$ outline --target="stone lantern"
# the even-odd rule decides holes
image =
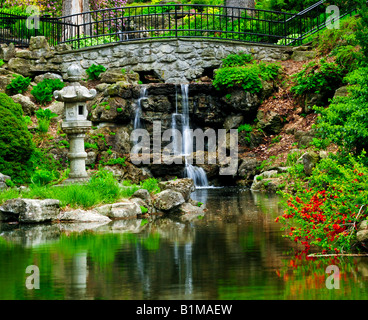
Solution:
[[[82,77],[80,66],[72,65],[67,70],[68,79],[70,84],[59,91],[54,91],[54,96],[57,101],[64,102],[64,119],[62,125],[62,129],[68,136],[70,143],[70,149],[68,155],[70,162],[70,171],[69,178],[65,181],[66,183],[81,182],[88,180],[88,175],[85,167],[85,163],[87,156],[84,146],[85,133],[91,128],[92,122],[87,120],[88,111],[87,110],[86,102],[93,99],[96,95],[96,90],[92,89],[90,90],[80,84]]]

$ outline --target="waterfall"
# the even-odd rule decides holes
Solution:
[[[182,146],[178,146],[174,140],[174,155],[183,155],[185,158],[185,163],[184,176],[193,179],[194,183],[196,187],[203,187],[208,186],[208,182],[207,178],[206,173],[203,168],[202,168],[189,164],[186,157],[190,156],[193,150],[193,141],[191,132],[190,128],[189,113],[189,98],[188,100],[189,92],[189,84],[181,84],[182,106],[182,112],[180,115],[178,112],[177,95],[176,96],[176,112],[172,116],[172,130],[179,129],[177,122],[177,118],[180,118],[181,122]]]
[[[140,119],[141,119],[142,108],[141,103],[142,99],[147,98],[147,87],[143,86],[142,86],[140,90],[140,95],[137,101],[137,107],[135,111],[134,125],[134,129],[138,129],[142,127]]]

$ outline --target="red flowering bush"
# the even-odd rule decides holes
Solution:
[[[357,225],[368,216],[365,209],[368,202],[368,169],[361,164],[359,159],[355,160],[350,154],[345,163],[329,158],[322,160],[316,167],[308,183],[308,188],[302,189],[300,184],[295,196],[290,194],[284,193],[286,201],[286,208],[282,216],[275,219],[285,225],[286,237],[304,246],[307,253],[312,245],[323,247],[323,252],[341,252],[350,250],[355,238]]]

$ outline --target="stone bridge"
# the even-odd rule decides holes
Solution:
[[[46,40],[36,36],[31,42],[29,49],[15,52],[13,57],[8,61],[9,69],[27,76],[32,76],[46,72],[53,72],[61,74],[65,77],[67,68],[72,64],[77,63],[85,70],[93,64],[100,64],[109,69],[122,69],[131,70],[143,75],[151,75],[166,83],[185,83],[206,75],[211,76],[214,69],[218,68],[225,57],[230,54],[241,52],[253,54],[255,59],[267,61],[284,60],[289,59],[292,48],[283,46],[249,43],[216,39],[190,39],[192,38],[142,40],[113,43],[73,50],[64,44],[59,45],[55,48],[49,47]]]
[[[131,42],[116,43],[81,49],[63,53],[63,58],[62,70],[63,74],[71,63],[78,63],[84,70],[93,64],[100,64],[110,69],[115,68],[122,68],[140,73],[151,73],[166,83],[184,83],[198,78],[219,67],[222,61],[227,55],[240,52],[248,53],[252,53],[256,59],[268,61],[280,60],[284,60],[288,59],[291,48],[270,45],[248,44],[231,41],[225,41],[205,39],[187,39],[166,39]]]

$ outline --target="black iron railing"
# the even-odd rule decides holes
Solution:
[[[35,20],[27,16],[23,16],[0,12],[0,43],[14,43],[18,47],[28,47],[31,36],[45,36],[51,45],[56,45],[61,41],[62,29],[59,18],[54,18],[49,15],[38,16]]]
[[[246,9],[239,7],[233,7],[202,5],[176,4],[140,6],[131,6],[87,12],[57,18],[41,17],[40,22],[41,29],[28,30],[25,26],[26,17],[13,16],[8,14],[0,14],[0,43],[12,42],[20,46],[26,46],[31,36],[36,35],[45,35],[49,40],[50,44],[65,43],[69,44],[75,49],[101,44],[144,39],[169,38],[210,38],[269,44],[292,45],[299,45],[308,36],[325,27],[329,17],[323,0],[297,14],[256,9]],[[351,13],[355,8],[346,8],[341,11],[341,16]]]

